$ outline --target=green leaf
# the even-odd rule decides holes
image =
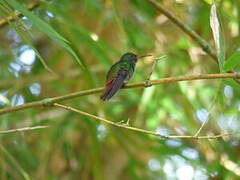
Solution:
[[[218,17],[216,4],[214,2],[213,5],[211,7],[210,20],[210,24],[212,31],[214,39],[215,45],[217,52],[218,61],[221,72],[222,71],[225,58],[224,44],[223,39],[223,35],[219,18]]]
[[[22,14],[30,19],[36,29],[37,29],[45,34],[61,46],[73,56],[82,67],[83,64],[81,60],[71,46],[71,44],[62,36],[57,32],[47,23],[34,14],[30,11],[24,7],[19,3],[15,0],[8,0],[7,3],[13,7],[15,9],[21,12]]]
[[[223,70],[226,72],[234,68],[234,67],[240,63],[240,51],[236,51],[232,56],[228,58],[226,62],[224,63]]]
[[[69,20],[72,23],[67,25],[72,28],[72,32],[75,37],[75,41],[80,43],[81,47],[82,45],[84,46],[88,49],[95,58],[100,60],[100,61],[106,65],[110,63],[111,61],[107,54],[105,50],[107,47],[104,48],[103,42],[102,44],[101,41],[95,41],[92,39],[89,31],[81,26],[80,24],[73,23],[73,21]],[[108,49],[109,51],[113,51],[111,50],[114,48],[110,47]]]
[[[223,82],[226,84],[230,85],[239,90],[240,90],[240,84],[235,81],[231,79],[223,79]]]
[[[45,69],[49,72],[53,74],[55,74],[55,73],[47,64],[44,59],[36,48],[35,48],[30,39],[31,38],[27,36],[27,33],[22,30],[21,29],[14,26],[10,24],[15,30],[21,38],[23,42],[27,44],[29,47],[33,49],[40,61]]]

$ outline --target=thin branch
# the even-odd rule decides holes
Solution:
[[[130,126],[126,124],[114,123],[116,122],[111,121],[101,117],[96,116],[80,110],[73,108],[72,107],[63,105],[64,104],[53,103],[53,106],[65,109],[66,110],[70,111],[86,116],[93,118],[102,122],[106,124],[125,129],[129,130],[146,134],[151,135],[164,139],[216,139],[231,135],[230,133],[225,133],[217,135],[209,136],[192,136],[188,135],[184,136],[165,136],[155,132]]]
[[[221,86],[222,82],[219,87],[215,97],[212,103],[212,105],[210,105],[210,107],[208,111],[208,116],[201,125],[199,129],[197,131],[194,136],[198,136],[204,127],[210,119],[211,117],[210,116],[215,104],[216,104],[217,99],[221,89]]]
[[[218,91],[213,101],[211,106],[210,107],[208,112],[208,116],[207,117],[201,125],[199,129],[197,131],[194,136],[198,136],[202,130],[209,121],[211,117],[210,116],[211,113],[217,100],[218,94],[219,96],[220,91],[221,87],[220,89],[221,86],[221,84],[218,89]]]
[[[150,71],[148,76],[146,80],[147,81],[149,81],[150,80],[152,75],[159,60],[160,60],[166,57],[165,55],[163,56],[154,58],[154,60],[152,64],[151,71]]]
[[[201,126],[198,130],[194,136],[198,136],[203,128],[205,126],[209,119],[208,118],[206,119],[205,120],[201,125]],[[208,113],[208,115],[209,115],[209,114]]]
[[[211,56],[216,62],[218,62],[216,53],[214,51],[207,41],[204,39],[199,35],[191,28],[187,25],[183,23],[177,18],[167,10],[154,0],[145,0],[147,1],[153,5],[157,10],[163,14],[170,20],[175,24],[187,34],[199,44],[205,52]]]
[[[1,28],[8,24],[9,21],[14,21],[16,17],[21,17],[23,16],[22,13],[18,12],[14,13],[16,14],[7,17],[3,19],[0,19],[0,28]],[[28,10],[32,10],[38,7],[39,5],[39,3],[37,2],[33,2],[31,3],[26,7]]]
[[[104,87],[99,88],[86,90],[85,90],[64,95],[50,98],[47,98],[42,100],[24,104],[22,105],[0,109],[0,115],[12,112],[18,111],[35,107],[48,106],[53,104],[54,103],[63,101],[75,98],[92,94],[95,94],[103,91]],[[172,83],[182,81],[202,80],[203,79],[212,79],[231,78],[229,79],[235,78],[239,78],[239,74],[237,73],[225,73],[223,74],[211,74],[193,75],[182,77],[175,77],[163,78],[155,80],[151,80],[146,83],[146,81],[143,81],[138,83],[134,83],[124,86],[123,90],[124,89],[129,88],[134,88],[141,87],[145,88],[150,87],[154,85],[157,85],[167,83]]]
[[[49,128],[49,126],[36,126],[32,127],[27,127],[15,129],[5,130],[0,131],[0,134],[5,134],[10,133],[21,132],[28,131],[32,130],[41,129]]]

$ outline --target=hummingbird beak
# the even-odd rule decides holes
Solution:
[[[142,56],[137,56],[137,59],[143,58],[149,56],[153,56],[151,55],[144,55]]]

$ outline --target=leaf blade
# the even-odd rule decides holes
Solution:
[[[76,52],[75,52],[71,46],[71,45],[68,40],[67,40],[61,35],[56,31],[55,32],[54,28],[47,23],[45,22],[33,13],[24,7],[19,3],[15,0],[8,0],[8,3],[15,9],[19,11],[25,16],[29,18],[32,22],[35,28],[45,34],[59,45],[65,49],[69,54],[71,54],[80,66],[83,66],[83,61],[82,63],[80,56],[79,58]]]
[[[240,63],[240,51],[236,51],[233,55],[229,57],[227,61],[224,63],[223,70],[226,72],[234,68],[234,67]]]
[[[219,18],[218,17],[216,4],[214,2],[211,7],[210,14],[210,24],[212,31],[215,45],[217,52],[218,61],[220,69],[220,71],[222,71],[225,58],[224,45],[223,39],[223,35],[221,27]]]

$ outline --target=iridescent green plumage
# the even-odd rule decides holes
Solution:
[[[111,67],[107,74],[106,82],[104,91],[101,97],[102,100],[108,100],[124,85],[129,81],[132,76],[134,72],[136,63],[138,58],[146,57],[144,56],[138,56],[132,53],[127,53],[123,55],[120,60]],[[145,55],[148,56],[150,55]]]

